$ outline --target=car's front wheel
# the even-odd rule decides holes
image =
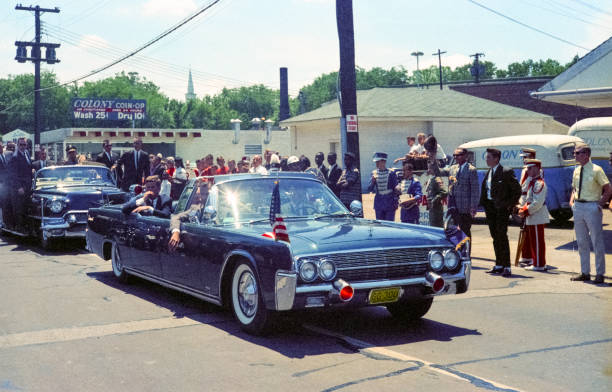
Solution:
[[[265,307],[258,282],[257,276],[253,268],[250,263],[246,261],[241,261],[235,268],[232,275],[231,292],[231,306],[236,319],[240,324],[242,329],[252,334],[259,335],[265,333],[269,328],[271,316],[269,311]]]
[[[429,310],[433,302],[433,298],[416,298],[409,300],[390,304],[386,306],[388,310],[392,315],[394,317],[400,320],[409,322],[418,320],[424,316]]]
[[[123,262],[119,248],[117,244],[113,241],[111,255],[112,269],[113,273],[117,280],[118,280],[122,283],[127,283],[129,276],[124,269]]]

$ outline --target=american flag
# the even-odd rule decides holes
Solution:
[[[272,230],[275,240],[280,241],[290,242],[286,226],[283,219],[280,215],[281,211],[280,208],[280,201],[279,182],[275,180],[275,182],[271,199],[270,212],[269,219],[270,217],[270,223],[272,226]]]

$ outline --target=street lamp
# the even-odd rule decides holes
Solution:
[[[411,53],[411,56],[415,56],[416,57],[417,67],[417,78],[420,79],[419,61],[419,57],[423,55],[424,53],[420,51],[416,51]],[[417,81],[417,84],[419,84],[419,81]]]

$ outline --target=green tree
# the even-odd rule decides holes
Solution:
[[[19,128],[33,133],[35,127],[34,120],[34,74],[22,74],[20,75],[10,75],[5,79],[0,79],[0,130],[4,133]],[[41,131],[70,126],[71,120],[67,109],[70,104],[71,91],[68,87],[62,86],[41,91],[42,108],[41,113]],[[59,85],[56,76],[50,72],[42,71],[41,76],[41,88]]]

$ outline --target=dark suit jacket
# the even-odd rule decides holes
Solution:
[[[9,185],[9,160],[5,157],[3,161],[0,157],[0,202],[4,196],[8,194],[7,192],[7,188]]]
[[[521,194],[521,187],[515,176],[514,171],[500,165],[493,174],[491,184],[491,195],[495,208],[504,209],[508,209],[509,210],[516,205]],[[489,169],[484,178],[481,187],[480,205],[485,206],[488,201],[487,194],[487,181],[489,173],[491,169]]]
[[[118,164],[123,166],[123,174],[121,182],[121,188],[126,192],[132,184],[142,184],[144,178],[149,177],[149,154],[142,150],[140,150],[138,166],[137,168],[135,164],[134,149],[123,154],[119,160]]]
[[[111,155],[111,159],[109,160],[107,156],[105,151],[104,151],[97,155],[95,160],[96,162],[101,163],[108,167],[109,169],[119,160],[119,156],[115,153],[111,152],[110,157]]]
[[[154,169],[152,174],[151,171],[152,168],[150,168],[148,173],[147,176],[152,175],[156,175],[160,177],[160,179],[161,179],[163,172],[166,171],[166,167],[162,164],[161,163]]]
[[[342,174],[342,169],[337,165],[332,169],[332,168],[328,169],[327,182],[329,188],[337,195],[339,194],[339,190],[337,186],[337,183],[339,179]]]
[[[326,181],[327,181],[329,173],[329,168],[328,168],[323,164],[319,167],[317,167],[322,173],[324,176]]]
[[[162,218],[170,218],[172,211],[172,199],[164,195],[159,195],[157,198],[157,202],[154,210],[150,215],[156,216]],[[130,214],[137,206],[136,202],[142,197],[138,196],[133,198],[122,206],[122,212],[125,214]],[[153,206],[153,201],[149,199],[146,205]],[[147,214],[145,211],[141,214]]]
[[[32,185],[32,166],[22,154],[18,152],[15,152],[12,157],[9,163],[9,173],[11,185],[13,190],[17,191],[18,189],[23,187],[26,192],[30,192]]]
[[[37,160],[32,163],[32,168],[37,171],[41,169],[41,160]],[[44,167],[47,167],[52,166],[52,165],[49,160],[45,160],[44,163]]]

